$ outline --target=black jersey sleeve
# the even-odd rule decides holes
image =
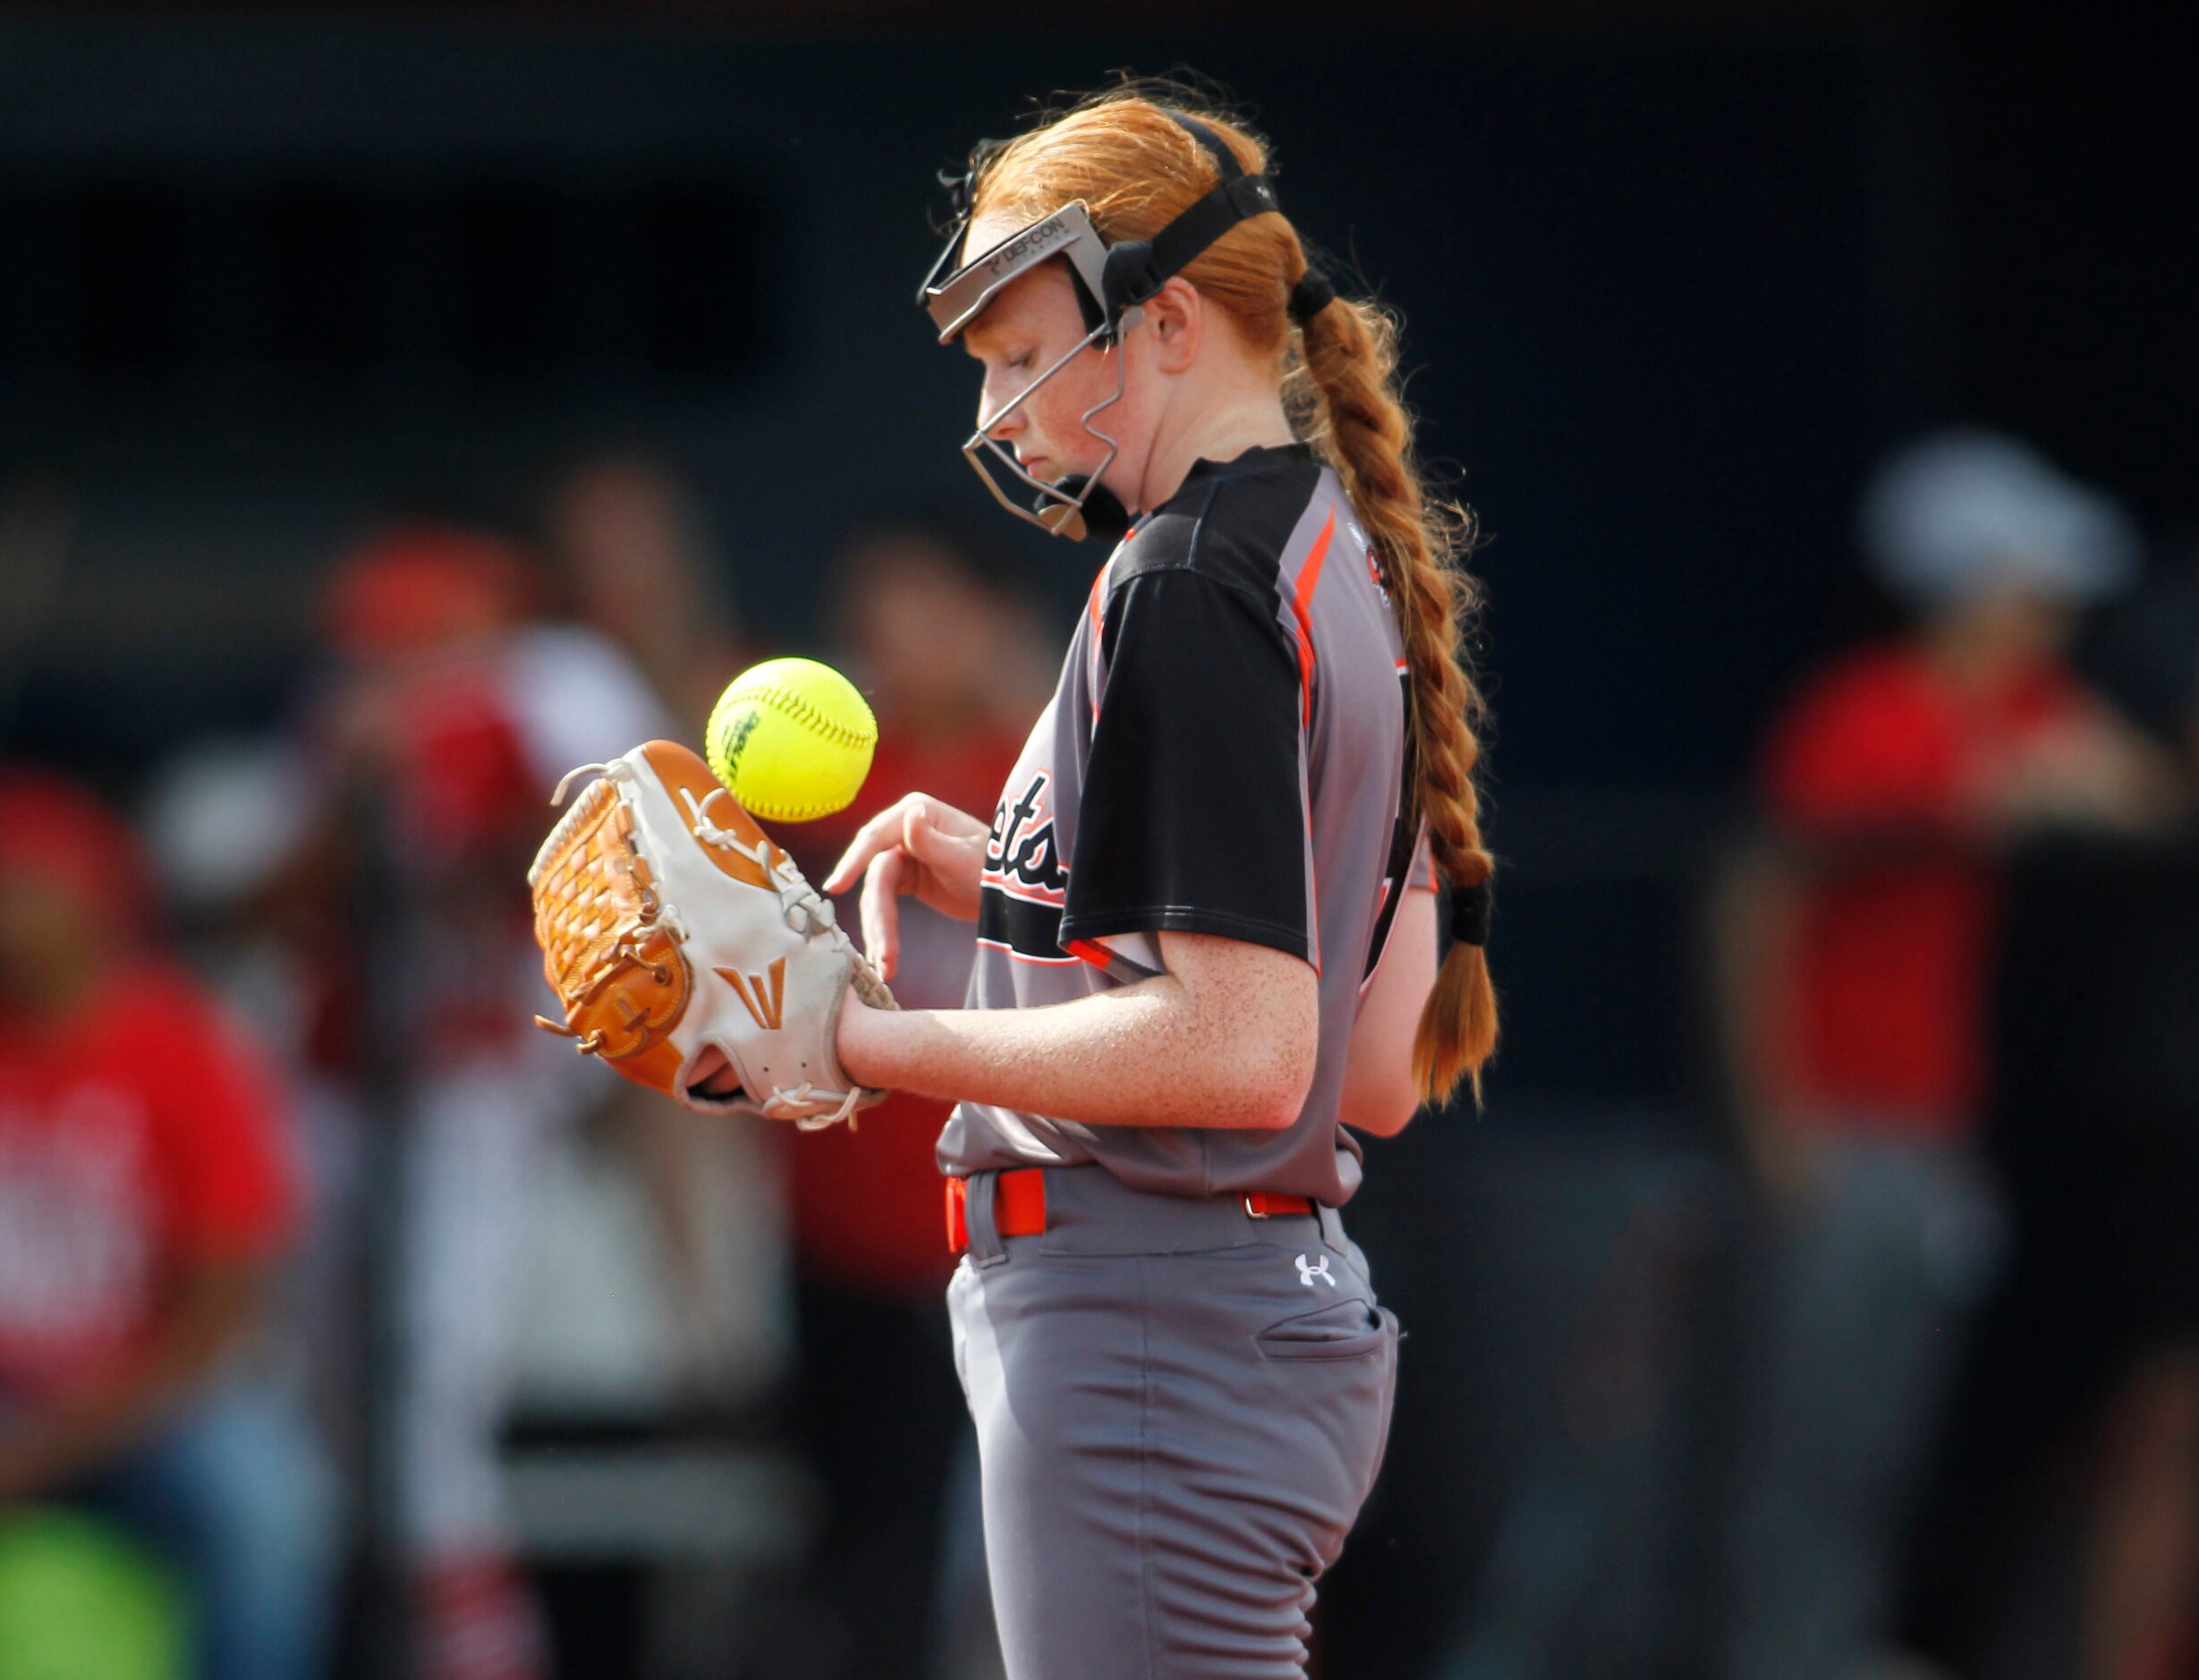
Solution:
[[[1312,884],[1300,675],[1294,645],[1277,620],[1273,605],[1244,589],[1189,568],[1162,567],[1134,575],[1109,596],[1101,634],[1105,672],[1078,810],[1062,929],[1062,945],[1134,931],[1184,930],[1214,934],[1278,948],[1312,961]]]

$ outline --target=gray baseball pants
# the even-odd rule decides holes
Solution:
[[[1363,1257],[1333,1210],[1253,1219],[1236,1199],[1198,1201],[1133,1192],[1101,1167],[1046,1168],[1049,1226],[1044,1235],[1001,1240],[994,1225],[992,1175],[973,1175],[965,1209],[972,1246],[949,1285],[956,1361],[979,1438],[988,1570],[1009,1680],[1290,1680],[1303,1674],[1315,1580],[1336,1558],[1378,1472],[1391,1413],[1398,1333],[1396,1318],[1377,1303]]]

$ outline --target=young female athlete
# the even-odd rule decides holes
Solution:
[[[938,330],[981,364],[981,427],[965,448],[1006,504],[1054,530],[1109,532],[1137,515],[1097,579],[1060,678],[989,824],[917,794],[868,824],[824,886],[836,893],[862,883],[868,948],[890,974],[901,894],[978,922],[979,957],[964,1011],[845,1010],[837,1048],[853,1079],[960,1099],[939,1145],[960,1266],[950,1290],[958,1362],[980,1438],[989,1564],[1007,1670],[1016,1680],[1300,1675],[1315,1579],[1335,1558],[1376,1473],[1388,1421],[1397,1333],[1337,1215],[1362,1177],[1355,1129],[1387,1136],[1478,1069],[1494,1045],[1495,1008],[1482,958],[1491,862],[1476,828],[1473,688],[1456,658],[1464,594],[1451,513],[1423,496],[1395,384],[1393,323],[1380,309],[1329,293],[1264,179],[1264,148],[1242,124],[1120,89],[977,157],[954,240],[923,293]],[[1456,943],[1438,978],[1436,896],[1436,876],[1450,883]]]

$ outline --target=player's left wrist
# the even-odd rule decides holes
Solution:
[[[891,1090],[898,1082],[887,1051],[887,1031],[895,1012],[873,1008],[865,1003],[852,985],[844,999],[836,1030],[835,1051],[844,1073],[853,1082],[870,1090]]]

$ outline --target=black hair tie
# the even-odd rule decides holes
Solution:
[[[1310,262],[1304,273],[1291,292],[1287,307],[1291,318],[1302,327],[1335,301],[1337,294],[1328,278]]]
[[[1451,887],[1449,904],[1449,932],[1453,942],[1483,948],[1487,945],[1493,905],[1493,876],[1470,887]]]

